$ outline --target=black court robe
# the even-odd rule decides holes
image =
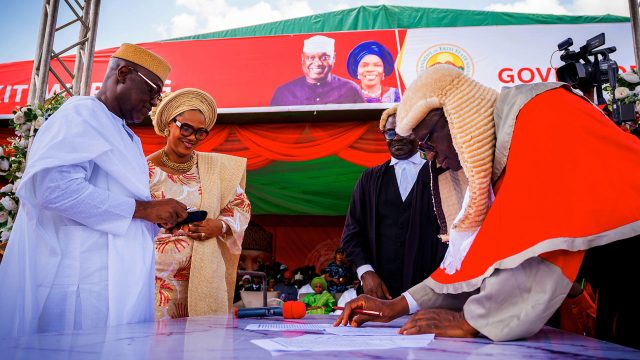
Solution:
[[[427,162],[421,169],[409,196],[413,196],[410,219],[407,231],[404,253],[403,266],[404,270],[400,277],[403,291],[424,280],[439,266],[448,246],[437,237],[439,230],[433,207],[430,185],[430,166]],[[379,202],[383,175],[386,169],[390,167],[390,161],[366,170],[355,185],[347,215],[341,241],[341,245],[345,252],[347,258],[356,268],[369,263],[380,274],[378,270],[385,266],[376,250],[379,242],[386,239],[377,239],[377,208]],[[388,287],[387,281],[383,280]]]

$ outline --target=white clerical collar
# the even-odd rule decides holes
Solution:
[[[405,163],[409,162],[416,165],[419,165],[427,161],[423,159],[422,159],[419,152],[416,152],[413,156],[409,158],[404,160],[395,159],[392,155],[390,165],[392,166],[396,164],[397,163]]]

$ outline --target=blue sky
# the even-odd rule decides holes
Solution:
[[[628,0],[434,0],[358,1],[346,0],[324,1],[293,0],[102,0],[96,49],[117,46],[123,42],[139,43],[232,28],[366,5],[386,4],[391,5],[539,13],[581,15],[602,15],[607,13],[628,16]],[[0,29],[1,39],[0,63],[32,59],[34,55],[42,5],[42,0],[0,0]],[[57,34],[54,50],[77,41],[78,26],[72,26]],[[71,14],[62,0],[58,24],[71,18]]]

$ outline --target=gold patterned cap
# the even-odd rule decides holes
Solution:
[[[159,77],[163,83],[167,80],[168,75],[171,70],[169,63],[164,59],[156,54],[137,45],[127,43],[123,43],[117,51],[111,56],[113,57],[129,61],[145,68]]]
[[[194,88],[184,88],[172,93],[164,95],[160,104],[152,113],[152,120],[155,130],[158,135],[164,136],[169,122],[180,114],[188,110],[198,110],[205,116],[205,127],[208,131],[214,126],[217,116],[217,109],[215,101],[209,94],[201,90]]]

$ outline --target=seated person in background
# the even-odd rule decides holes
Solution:
[[[246,286],[250,285],[251,281],[251,276],[247,275],[244,275],[241,280],[236,286],[234,293],[234,297],[233,302],[235,303],[241,300],[241,296],[240,292],[244,290]]]
[[[345,252],[339,247],[335,252],[335,260],[326,267],[326,273],[325,278],[328,285],[328,291],[333,294],[337,293],[341,293],[347,290],[347,285],[350,283],[353,276],[350,266],[345,263]]]
[[[288,266],[284,264],[280,264],[278,268],[279,270],[275,272],[274,277],[276,279],[276,283],[282,283],[283,281],[284,273],[288,271]],[[275,262],[274,265],[279,263]]]
[[[336,302],[333,296],[327,290],[327,284],[323,277],[316,277],[310,283],[315,293],[309,294],[301,300],[306,306],[307,310],[307,314],[328,314],[332,312],[335,305],[336,307]]]
[[[305,278],[301,273],[297,273],[294,277],[294,283],[296,287],[298,290],[298,298],[301,299],[303,298],[307,295],[305,294],[309,294],[313,293],[313,289],[311,287],[309,283],[306,283]]]
[[[298,289],[299,290],[305,286],[304,276],[300,272],[296,272],[293,278],[293,283],[297,290]]]
[[[267,286],[268,291],[275,291],[274,288],[276,284],[276,282],[275,278],[270,278],[268,281],[268,288]]]
[[[337,301],[339,307],[344,307],[348,301],[354,299],[359,295],[363,294],[363,290],[360,284],[360,280],[355,279],[352,286],[344,292],[343,292],[341,297]],[[336,315],[340,315],[342,312],[342,310],[337,310],[332,314]]]
[[[281,300],[286,301],[293,301],[298,300],[298,290],[292,283],[293,273],[288,270],[283,273],[283,282],[279,283],[275,285],[274,290],[279,292]]]
[[[245,291],[262,291],[262,278],[258,277],[252,277],[252,283],[244,288]]]

